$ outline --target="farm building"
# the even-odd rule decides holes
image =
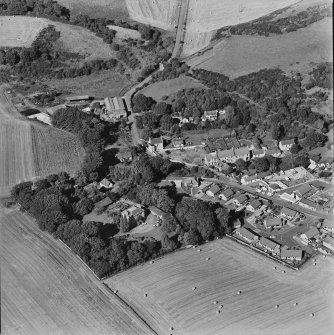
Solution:
[[[147,142],[148,146],[148,151],[152,153],[159,152],[163,150],[164,148],[164,144],[163,139],[161,136],[157,138],[149,138],[149,141]]]
[[[127,116],[126,107],[124,102],[122,98],[118,97],[111,98],[107,97],[104,99],[107,116],[107,117],[115,121],[119,120]]]
[[[323,245],[329,249],[334,252],[334,238],[329,236],[327,236],[323,241]]]
[[[308,231],[302,234],[301,235],[300,237],[305,241],[309,243],[310,242],[314,239],[319,235],[319,230],[315,227],[311,227]]]
[[[291,250],[284,248],[282,248],[280,256],[282,260],[297,261],[301,261],[303,256],[303,251],[301,250]]]
[[[232,189],[228,188],[229,189],[224,190],[219,196],[220,199],[226,201],[232,198],[234,194],[234,191]]]
[[[280,245],[262,236],[260,239],[258,244],[267,251],[268,251],[276,255],[279,254],[280,250]]]
[[[246,208],[247,208],[247,210],[254,212],[261,207],[262,204],[260,200],[256,199],[255,199],[249,203]]]
[[[233,199],[233,203],[238,206],[241,206],[245,204],[248,200],[248,196],[243,194],[242,194],[237,197]]]
[[[121,214],[122,217],[128,219],[131,217],[135,218],[136,220],[140,218],[144,218],[145,216],[145,211],[141,208],[139,204],[137,205],[139,206],[134,205],[122,211]]]
[[[282,226],[282,223],[280,218],[276,218],[276,217],[274,218],[267,218],[264,220],[264,224],[267,229],[272,228],[277,228]]]
[[[281,212],[281,216],[285,217],[291,220],[295,218],[297,215],[299,213],[289,208],[285,207],[284,206]]]
[[[313,211],[316,211],[317,209],[317,204],[314,202],[308,199],[304,198],[300,200],[298,204],[303,207],[309,209]]]
[[[160,219],[164,219],[163,218],[166,214],[167,213],[163,211],[155,206],[150,206],[149,209],[152,214]]]
[[[215,184],[215,185],[212,186],[206,193],[208,196],[213,197],[214,197],[220,193],[220,188],[219,186]]]
[[[88,95],[84,95],[82,96],[78,96],[66,97],[66,101],[71,103],[80,102],[88,102],[92,99],[94,98]]]
[[[111,203],[112,205],[112,200],[108,197],[105,198],[95,204],[95,207],[98,209],[102,209],[110,205]]]
[[[295,140],[294,139],[290,139],[288,140],[283,140],[279,142],[279,147],[282,151],[286,151],[290,150],[293,144],[295,144]]]
[[[235,234],[241,237],[246,240],[246,241],[250,243],[254,242],[258,240],[258,236],[255,234],[250,230],[246,228],[242,227],[236,229]]]
[[[51,125],[52,123],[51,124],[51,119],[49,115],[42,113],[38,113],[28,116],[29,119],[35,119],[46,124]]]

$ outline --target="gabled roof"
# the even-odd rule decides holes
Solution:
[[[247,229],[243,227],[241,227],[236,230],[238,233],[244,237],[245,237],[251,240],[255,238],[253,237],[257,237],[256,236],[254,233]]]
[[[220,192],[220,187],[218,185],[214,185],[207,191],[210,191],[214,194],[216,194]]]
[[[266,218],[265,221],[266,226],[277,226],[281,225],[281,219],[276,217],[272,218]]]
[[[229,189],[224,190],[221,194],[225,196],[227,198],[231,196],[233,196],[234,193],[232,189],[228,188]]]
[[[235,151],[234,155],[237,156],[243,156],[249,154],[250,151],[248,147],[240,147],[242,148],[238,148],[233,151]]]
[[[247,201],[248,199],[248,197],[246,195],[242,194],[240,195],[235,199],[241,204]]]
[[[218,110],[213,110],[211,111],[205,111],[204,114],[206,116],[217,116],[218,114]]]
[[[114,184],[107,179],[105,177],[104,179],[100,181],[100,185],[101,185],[107,188],[110,187],[114,186],[112,185]]]
[[[100,208],[106,207],[107,206],[111,204],[112,204],[112,202],[110,198],[108,197],[105,198],[95,204],[95,207]]]
[[[161,137],[157,137],[159,138],[151,138],[149,139],[149,143],[153,145],[158,144],[159,144],[163,143],[163,141]]]
[[[302,196],[313,190],[313,189],[309,184],[305,184],[303,185],[296,190],[295,192],[297,192]]]
[[[318,235],[319,233],[318,229],[314,227],[311,227],[308,231],[304,233],[305,236],[309,239],[310,239]]]
[[[259,206],[260,208],[262,204],[260,200],[256,199],[252,200],[254,201],[251,201],[249,205],[253,207],[255,209],[259,208]]]
[[[158,216],[162,216],[166,214],[165,212],[155,206],[150,206],[149,209],[151,213]]]
[[[257,174],[250,176],[246,176],[243,178],[245,182],[246,181],[258,180],[258,178]]]
[[[262,236],[259,241],[262,246],[269,248],[272,250],[273,250],[278,246],[280,245]]]
[[[297,212],[289,208],[285,207],[284,206],[281,212],[281,214],[284,214],[288,216],[295,217],[297,214]]]
[[[268,149],[266,152],[267,156],[268,155],[280,154],[282,152],[277,148],[271,148],[273,149]]]
[[[230,150],[224,150],[218,151],[218,157],[220,158],[233,157],[234,155],[234,150],[232,149],[228,149]]]
[[[287,140],[282,140],[279,142],[283,145],[287,145],[296,143],[295,142],[295,140],[293,139],[289,139]]]
[[[270,175],[271,175],[270,171],[263,171],[265,172],[261,172],[257,174],[258,178],[261,179],[266,177]]]
[[[324,242],[332,245],[333,247],[334,245],[334,238],[330,236],[326,236],[323,241]]]
[[[264,149],[253,149],[252,151],[253,155],[260,155],[264,153],[265,152]]]
[[[292,250],[286,249],[282,249],[281,252],[281,258],[302,258],[302,255],[303,251],[298,249],[299,250]]]
[[[308,199],[304,198],[300,200],[299,204],[304,204],[310,207],[317,208],[317,204],[314,202]]]
[[[281,187],[279,185],[270,183],[270,188],[273,188],[271,189],[276,190],[281,189]]]

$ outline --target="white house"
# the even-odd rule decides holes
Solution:
[[[279,142],[279,147],[282,151],[286,151],[290,150],[293,144],[295,144],[295,140],[294,139],[290,139],[288,140],[283,140]]]
[[[296,260],[297,261],[302,261],[303,251],[298,249],[299,250],[290,250],[285,248],[281,250],[281,252],[280,256],[282,260],[288,260],[292,261]]]
[[[210,121],[214,121],[217,120],[219,113],[219,111],[217,110],[213,110],[211,111],[205,111],[203,116],[202,117],[202,121],[206,121],[206,120]]]
[[[161,152],[164,148],[163,138],[161,136],[157,138],[149,138],[149,139],[148,143],[147,141],[148,147],[149,152],[153,153],[157,152]]]

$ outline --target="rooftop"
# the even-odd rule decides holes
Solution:
[[[288,216],[295,217],[297,214],[297,212],[289,208],[285,207],[284,206],[281,212],[281,213],[286,215]]]
[[[293,139],[289,139],[287,140],[282,140],[279,142],[283,145],[287,145],[296,143],[295,142],[295,140]]]
[[[266,226],[277,226],[281,225],[281,219],[276,217],[272,218],[266,218],[265,220]]]
[[[162,216],[166,214],[165,212],[155,206],[150,206],[149,208],[150,212],[158,216]]]
[[[278,246],[280,245],[262,236],[259,241],[261,245],[269,248],[273,250]]]
[[[333,247],[334,245],[334,238],[330,236],[326,236],[323,241],[324,242],[332,245]]]
[[[247,201],[248,199],[248,197],[246,195],[242,194],[240,195],[235,199],[241,204]]]
[[[157,137],[159,138],[151,138],[149,139],[149,143],[153,145],[158,144],[159,144],[163,143],[163,141],[161,137]]]
[[[110,205],[111,203],[112,205],[112,202],[110,198],[108,197],[105,198],[95,204],[95,207],[100,208],[102,208]]]
[[[256,199],[252,200],[254,201],[251,201],[249,205],[253,207],[255,209],[259,208],[259,206],[260,208],[262,204],[260,200]]]
[[[314,202],[308,199],[304,198],[300,200],[299,204],[304,204],[310,207],[317,208],[317,204]]]
[[[220,187],[218,185],[214,185],[208,190],[210,191],[214,194],[218,194],[216,193],[220,192]]]
[[[233,195],[234,193],[232,189],[228,188],[229,189],[224,190],[221,194],[225,196],[225,197],[229,197]]]
[[[302,258],[302,250],[296,250],[282,249],[281,252],[281,258]]]
[[[256,235],[254,233],[247,229],[243,227],[239,228],[235,231],[237,232],[244,237],[245,237],[249,239],[254,239],[254,238]]]
[[[319,233],[318,229],[314,227],[311,227],[308,231],[303,234],[309,239],[314,237],[318,235]]]
[[[243,156],[249,154],[249,150],[250,151],[248,147],[240,147],[242,148],[238,148],[234,150],[235,154],[235,156]]]

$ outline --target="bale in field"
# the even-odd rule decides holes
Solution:
[[[217,303],[218,305],[218,301],[217,301],[212,302],[216,305]]]
[[[196,290],[197,287],[195,286],[191,288],[193,289],[191,290]]]
[[[278,307],[279,309],[279,305],[275,305],[276,310]]]

